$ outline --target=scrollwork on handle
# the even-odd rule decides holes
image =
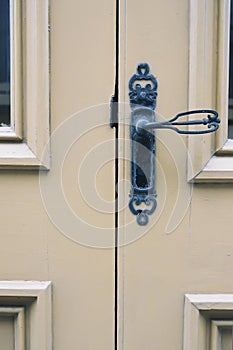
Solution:
[[[156,146],[155,129],[170,129],[180,134],[204,134],[216,131],[219,127],[220,120],[216,111],[211,109],[207,109],[195,110],[179,113],[169,120],[161,122],[156,122],[155,112],[158,83],[156,77],[150,73],[150,66],[146,63],[140,63],[137,68],[137,73],[132,76],[129,81],[129,95],[131,111],[130,140],[131,138],[131,190],[130,195],[129,208],[133,214],[137,216],[137,223],[140,225],[146,225],[149,220],[149,216],[155,211],[157,204],[156,198],[157,196],[155,186],[155,162]],[[206,114],[206,118],[180,121],[177,120],[188,115]],[[202,125],[207,126],[207,128],[198,130],[188,130],[180,129],[180,126],[189,126]]]

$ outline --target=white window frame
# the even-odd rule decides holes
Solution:
[[[49,0],[10,0],[10,19],[11,49],[11,127],[0,127],[0,169],[13,169],[17,168],[34,169],[49,169],[49,154],[43,155],[44,149],[49,140]]]
[[[188,145],[191,162],[188,162],[188,181],[193,182],[233,182],[233,140],[228,140],[227,136],[228,130],[228,93],[229,71],[229,57],[230,15],[230,0],[224,0],[219,1],[209,0],[198,1],[194,0],[190,0],[190,37],[189,60],[189,109],[216,109],[219,113],[221,120],[220,129],[215,133],[188,137]]]

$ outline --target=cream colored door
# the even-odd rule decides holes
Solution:
[[[233,284],[232,275],[233,269],[232,250],[233,246],[232,209],[233,202],[231,149],[222,147],[226,139],[225,129],[227,114],[227,82],[228,78],[227,55],[229,15],[229,1],[149,0],[142,1],[121,0],[120,5],[121,23],[120,40],[120,87],[122,104],[120,108],[120,129],[119,186],[120,198],[119,202],[118,267],[118,349],[124,350],[155,349],[191,350],[232,349],[232,300]],[[140,62],[146,62],[150,65],[151,71],[158,79],[158,91],[156,112],[158,120],[168,119],[180,112],[196,108],[217,108],[222,118],[221,128],[215,136],[203,136],[183,137],[169,130],[156,130],[157,141],[156,158],[156,185],[158,205],[154,213],[150,215],[148,224],[140,227],[128,207],[130,187],[130,154],[129,133],[130,113],[128,91],[128,82]],[[213,156],[215,149],[221,149],[217,156]],[[186,182],[192,177],[194,184]]]
[[[36,170],[21,161],[10,169],[0,171],[1,182],[0,287],[1,350],[24,349],[39,350],[62,349],[91,349],[107,350],[114,349],[114,262],[115,206],[114,202],[115,174],[114,166],[115,148],[114,143],[115,131],[109,127],[109,100],[114,91],[115,77],[115,1],[103,0],[97,1],[51,0],[49,6],[50,26],[45,29],[50,31],[50,83],[51,163],[50,170]],[[41,82],[42,90],[30,90],[33,94],[39,96],[38,106],[33,106],[33,100],[23,93],[29,107],[38,108],[40,123],[39,133],[43,128],[43,90],[46,86],[46,77],[43,72],[37,71],[37,82]],[[46,22],[37,23],[37,18],[43,18],[38,11],[43,12],[48,0],[22,1],[27,16],[30,8],[32,29]],[[47,52],[31,52],[31,47],[26,48],[34,68]],[[44,45],[44,40],[37,32],[40,48]],[[31,39],[29,33],[25,40]],[[28,125],[33,123],[29,118]]]

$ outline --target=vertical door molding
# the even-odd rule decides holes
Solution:
[[[230,1],[226,0],[217,2],[212,0],[206,0],[202,1],[190,0],[190,36],[189,59],[189,109],[211,108],[216,109],[219,113],[221,120],[220,128],[216,134],[200,135],[194,137],[190,136],[188,139],[189,154],[192,162],[188,162],[188,180],[194,182],[233,182],[233,176],[233,146],[232,142],[227,140],[228,116],[228,92],[229,70],[229,46],[230,24]]]

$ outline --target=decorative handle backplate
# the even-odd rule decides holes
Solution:
[[[154,75],[150,74],[150,69],[148,63],[140,63],[137,68],[137,73],[132,76],[129,81],[129,93],[131,112],[130,139],[131,139],[131,188],[129,206],[132,213],[137,216],[137,221],[139,225],[146,225],[149,220],[149,216],[155,211],[157,204],[156,198],[157,196],[155,186],[155,162],[156,146],[155,129],[170,129],[181,134],[201,134],[213,132],[217,130],[219,126],[220,120],[216,111],[208,109],[196,110],[179,113],[174,117],[167,121],[161,122],[156,122],[155,111],[158,85],[157,80]],[[201,119],[178,121],[178,119],[192,114],[195,115],[206,114],[205,118]],[[188,125],[203,125],[207,127],[197,130],[192,130],[180,129],[180,126],[186,126]]]

